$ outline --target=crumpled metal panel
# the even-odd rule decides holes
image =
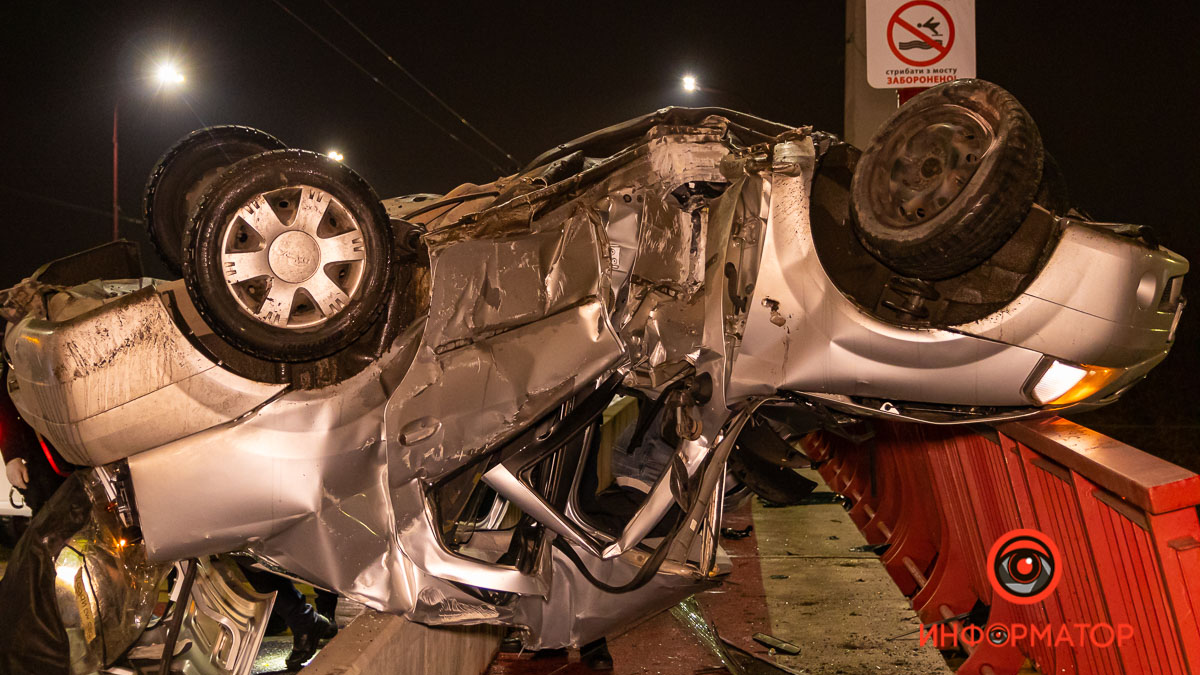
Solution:
[[[170,627],[177,612],[182,612],[169,671],[186,675],[250,675],[259,652],[276,597],[275,593],[260,594],[252,589],[235,563],[227,557],[178,562],[175,567],[177,575],[170,591],[171,609],[155,626],[142,634],[125,655],[136,672],[157,672],[162,660]],[[195,564],[194,581],[186,598],[182,596],[185,580]],[[151,606],[158,601],[154,596]]]
[[[723,141],[725,121],[711,117],[704,122],[712,127],[672,131],[683,132],[651,139],[646,162],[638,162],[618,171],[608,184],[631,185],[637,200],[642,204],[638,228],[638,249],[630,267],[628,287],[624,291],[622,308],[614,320],[629,348],[631,362],[655,387],[695,361],[704,341],[705,307],[711,294],[704,294],[706,274],[721,268],[713,254],[723,255],[726,241],[715,241],[709,231],[709,214],[705,208],[686,209],[671,193],[691,183],[722,183],[727,181],[720,170],[721,161],[730,151]]]
[[[383,391],[376,388],[378,374],[363,373],[346,383],[343,398],[302,401],[280,399],[246,420],[129,458],[142,525],[153,559],[170,560],[244,548],[302,578],[378,610],[407,615],[438,624],[504,620],[512,613],[509,609],[484,606],[455,587],[425,572],[408,554],[425,561],[430,546],[440,546],[431,526],[416,530],[426,513],[421,484],[414,481],[394,491],[387,486],[386,462],[381,441]],[[416,520],[408,529],[398,528],[393,512]],[[214,495],[236,495],[237,499],[214,499]]]
[[[180,640],[191,640],[192,648],[172,661],[172,667],[178,667],[187,675],[250,675],[271,615],[275,594],[261,594],[252,590],[240,572],[228,560],[206,559],[191,563],[199,566],[189,598],[183,600],[184,619],[181,626]]]
[[[489,448],[557,406],[566,397],[597,378],[624,357],[622,345],[609,321],[607,304],[608,258],[596,215],[573,204],[549,211],[543,218],[529,222],[510,220],[479,238],[461,238],[454,228],[439,229],[437,242],[431,248],[432,297],[427,326],[415,360],[391,398],[386,415],[390,481],[398,486],[418,476],[431,480],[459,467],[469,458]],[[549,344],[571,345],[570,349],[546,351]]]
[[[244,418],[129,458],[143,529],[155,558],[172,559],[245,547],[297,575],[380,610],[402,613],[427,623],[517,622],[514,611],[549,594],[555,581],[550,545],[543,539],[539,561],[523,571],[465,557],[445,548],[425,484],[462,467],[552,410],[625,360],[628,350],[610,323],[609,258],[600,204],[613,182],[643,190],[647,199],[663,200],[687,179],[718,180],[720,159],[728,152],[711,131],[694,135],[712,148],[666,136],[616,164],[616,173],[564,207],[540,209],[536,191],[507,215],[485,211],[469,222],[441,228],[430,238],[432,296],[428,321],[399,340],[416,354],[411,360],[390,354],[346,382],[315,392],[289,392]],[[696,293],[704,278],[718,276],[724,255],[710,256],[673,255],[673,271],[646,266],[643,273],[659,275],[639,283],[671,286],[682,292],[663,301],[662,322],[649,332],[669,343],[686,334],[689,349],[669,352],[686,366],[698,358],[706,336],[716,337],[711,354],[724,353],[720,297]],[[705,435],[688,470],[697,471],[729,415],[719,390],[704,415]],[[696,218],[676,208],[660,226],[669,229],[688,224],[687,240],[708,246],[707,214]],[[518,595],[515,602],[497,604],[469,594],[449,582]],[[679,565],[671,580],[653,583],[695,592],[694,568]],[[710,357],[705,367],[723,380],[723,360]],[[221,493],[239,496],[225,503],[210,496]],[[716,331],[706,333],[705,324],[716,322]],[[393,362],[408,366],[391,373]],[[598,595],[593,612],[603,612]]]
[[[527,235],[463,241],[432,255],[433,294],[426,340],[439,353],[459,343],[528,323],[563,310],[583,300],[600,294],[602,280],[607,281],[601,268],[597,228],[590,218],[572,213],[554,213],[548,222]]]
[[[282,390],[283,386],[254,382],[223,369],[194,349],[174,322],[152,283],[140,289],[102,302],[91,295],[77,295],[61,302],[62,306],[47,319],[29,317],[7,330],[6,349],[14,362],[8,387],[21,415],[48,438],[68,461],[82,465],[102,465],[238,417]]]
[[[44,318],[45,308],[42,300],[43,294],[54,291],[57,287],[42,283],[34,279],[28,278],[11,288],[0,290],[0,320],[10,323],[18,322],[27,316],[34,316]]]
[[[173,560],[245,548],[305,579],[381,611],[405,614],[438,624],[506,620],[512,609],[485,605],[437,576],[486,587],[512,585],[524,592],[545,592],[545,580],[516,572],[498,573],[442,549],[420,481],[390,481],[384,439],[385,383],[398,378],[390,369],[409,363],[406,351],[414,348],[421,335],[420,324],[400,337],[396,348],[377,363],[343,383],[318,391],[291,392],[244,418],[134,456],[128,459],[143,531],[154,560]],[[487,573],[510,582],[488,582]],[[223,500],[213,495],[237,496]]]
[[[129,460],[142,527],[152,559],[177,559],[236,550],[252,539],[269,540],[321,515],[330,527],[345,527],[347,536],[363,531],[378,539],[389,533],[381,437],[385,392],[380,383],[380,366],[376,365],[350,379],[321,392],[293,391],[246,417],[133,456]],[[354,550],[329,550],[330,555],[354,557]]]
[[[631,273],[641,280],[666,287],[688,299],[702,290],[705,259],[706,228],[676,201],[670,197],[670,191],[687,183],[682,181],[679,185],[660,185],[648,194],[642,192],[643,202],[638,255]]]
[[[422,485],[414,480],[391,492],[397,520],[397,532],[400,548],[405,558],[422,571],[437,578],[492,590],[544,597],[549,587],[549,547],[544,535],[539,558],[528,574],[510,566],[494,565],[448,551],[438,535],[438,525]],[[428,603],[428,597],[420,599]]]
[[[580,387],[597,379],[623,356],[619,342],[609,326],[604,305],[594,300],[531,324],[438,355],[424,345],[388,406],[386,416],[389,476],[394,486],[418,477],[431,480],[457,468],[553,409]],[[571,344],[571,349],[547,351],[547,344]]]

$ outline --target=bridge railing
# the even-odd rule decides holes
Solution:
[[[876,424],[876,438],[858,445],[824,432],[808,437],[804,446],[828,485],[849,498],[852,518],[869,543],[878,544],[882,563],[929,629],[921,634],[943,646],[962,645],[970,656],[957,672],[1002,675],[1017,672],[1028,658],[1044,673],[1079,673],[1083,675],[1161,673],[1200,675],[1200,475],[1060,418],[985,427],[940,427],[895,423]],[[1026,605],[1009,600],[989,573],[989,556],[997,542],[1016,530],[1036,530],[1055,544],[1058,585],[1048,597]]]

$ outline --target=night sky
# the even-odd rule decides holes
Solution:
[[[417,192],[445,192],[463,182],[487,182],[497,175],[488,163],[446,136],[328,47],[272,0],[235,2],[73,3],[48,1],[8,5],[0,44],[4,124],[0,136],[0,195],[3,199],[0,287],[15,283],[47,260],[106,241],[110,229],[112,109],[120,101],[120,202],[123,215],[140,220],[143,185],[157,157],[177,139],[202,125],[236,123],[259,127],[295,147],[337,151],[385,197]],[[768,119],[842,132],[844,7],[837,1],[787,3],[681,3],[669,8],[640,3],[344,3],[337,7],[421,81],[522,162],[558,143],[663,106],[703,104],[745,108]],[[1010,89],[1030,111],[1066,176],[1074,201],[1098,219],[1154,225],[1165,244],[1194,261],[1200,260],[1196,189],[1200,182],[1197,101],[1200,61],[1195,35],[1200,19],[1197,3],[1060,3],[977,0],[978,75]],[[1079,421],[1194,467],[1200,373],[1198,304],[1188,311],[1172,356],[1122,402]],[[504,159],[456,123],[319,0],[279,0],[405,99],[499,162]],[[168,57],[177,60],[187,80],[178,91],[158,91],[152,77],[155,65]],[[685,94],[678,84],[686,71],[705,84],[735,94]],[[123,221],[122,235],[146,245],[141,225]],[[148,245],[141,254],[150,274],[165,275]]]

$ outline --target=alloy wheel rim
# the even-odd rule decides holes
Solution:
[[[276,328],[294,330],[315,328],[336,318],[363,292],[365,265],[365,237],[360,223],[338,199],[320,188],[304,185],[260,193],[241,206],[227,222],[221,234],[221,270],[226,287],[242,312],[260,322]]]

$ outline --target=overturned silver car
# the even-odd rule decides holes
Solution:
[[[79,278],[84,265],[56,264],[9,294],[5,349],[12,366],[8,389],[21,412],[69,461],[94,468],[102,508],[121,514],[133,552],[154,564],[241,551],[272,567],[375,608],[432,624],[496,623],[522,627],[529,648],[579,645],[719,581],[730,565],[717,542],[724,501],[744,487],[782,502],[805,488],[786,467],[798,436],[817,428],[858,435],[872,417],[936,424],[974,423],[1101,406],[1114,400],[1167,355],[1183,305],[1181,286],[1188,262],[1157,243],[1148,228],[1092,222],[1072,207],[1032,121],[1011,95],[984,81],[960,80],[923,92],[893,116],[864,152],[810,127],[791,128],[728,110],[667,108],[547,151],[518,174],[440,194],[380,200],[352,170],[323,156],[287,148],[267,135],[235,126],[200,131],[168,154],[151,180],[146,211],[161,251],[182,273],[182,280]]]

